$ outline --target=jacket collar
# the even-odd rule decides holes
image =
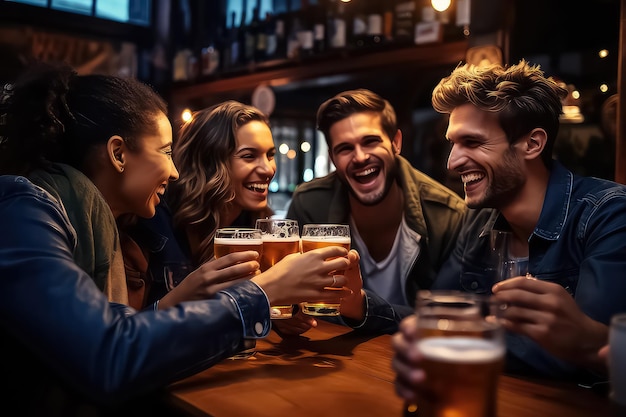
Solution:
[[[561,234],[568,216],[572,194],[574,175],[557,161],[553,159],[548,185],[539,219],[533,233],[539,237],[548,240],[557,240]],[[499,230],[507,230],[511,229],[506,220],[499,211],[494,210],[486,223],[480,234],[481,237],[489,234],[492,229],[496,228]]]

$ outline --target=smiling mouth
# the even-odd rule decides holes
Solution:
[[[464,185],[469,185],[473,183],[479,182],[481,180],[485,177],[485,175],[481,173],[472,173],[468,174],[463,174],[461,175],[461,179]]]
[[[245,188],[251,191],[259,193],[264,193],[268,188],[268,184],[266,183],[252,183],[254,184],[249,184],[245,186]]]
[[[357,182],[362,183],[367,183],[371,181],[377,177],[380,171],[380,168],[369,168],[364,170],[353,173],[353,177]]]

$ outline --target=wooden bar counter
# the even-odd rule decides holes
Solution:
[[[330,416],[345,417],[401,417],[403,413],[403,401],[396,396],[393,383],[395,376],[391,368],[392,351],[389,336],[368,337],[360,335],[347,328],[318,320],[319,326],[296,338],[282,339],[273,331],[268,338],[257,341],[257,354],[249,359],[227,360],[201,373],[172,385],[169,390],[171,403],[178,409],[191,416],[212,417],[283,417],[287,416],[310,417]],[[498,417],[608,417],[621,415],[607,397],[572,384],[539,383],[503,375],[500,381],[498,397]]]

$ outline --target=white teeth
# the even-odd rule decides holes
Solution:
[[[366,176],[375,172],[376,172],[376,169],[372,168],[357,173],[355,173],[355,176]]]
[[[266,183],[259,183],[255,184],[251,184],[245,187],[253,191],[259,192],[263,192],[268,189],[268,184]]]
[[[484,174],[480,173],[469,173],[471,174],[467,174],[461,175],[462,182],[465,184],[471,182],[480,180],[484,178]]]

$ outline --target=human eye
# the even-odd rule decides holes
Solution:
[[[273,160],[275,158],[276,152],[277,151],[273,150],[267,153],[267,157],[269,160]]]

